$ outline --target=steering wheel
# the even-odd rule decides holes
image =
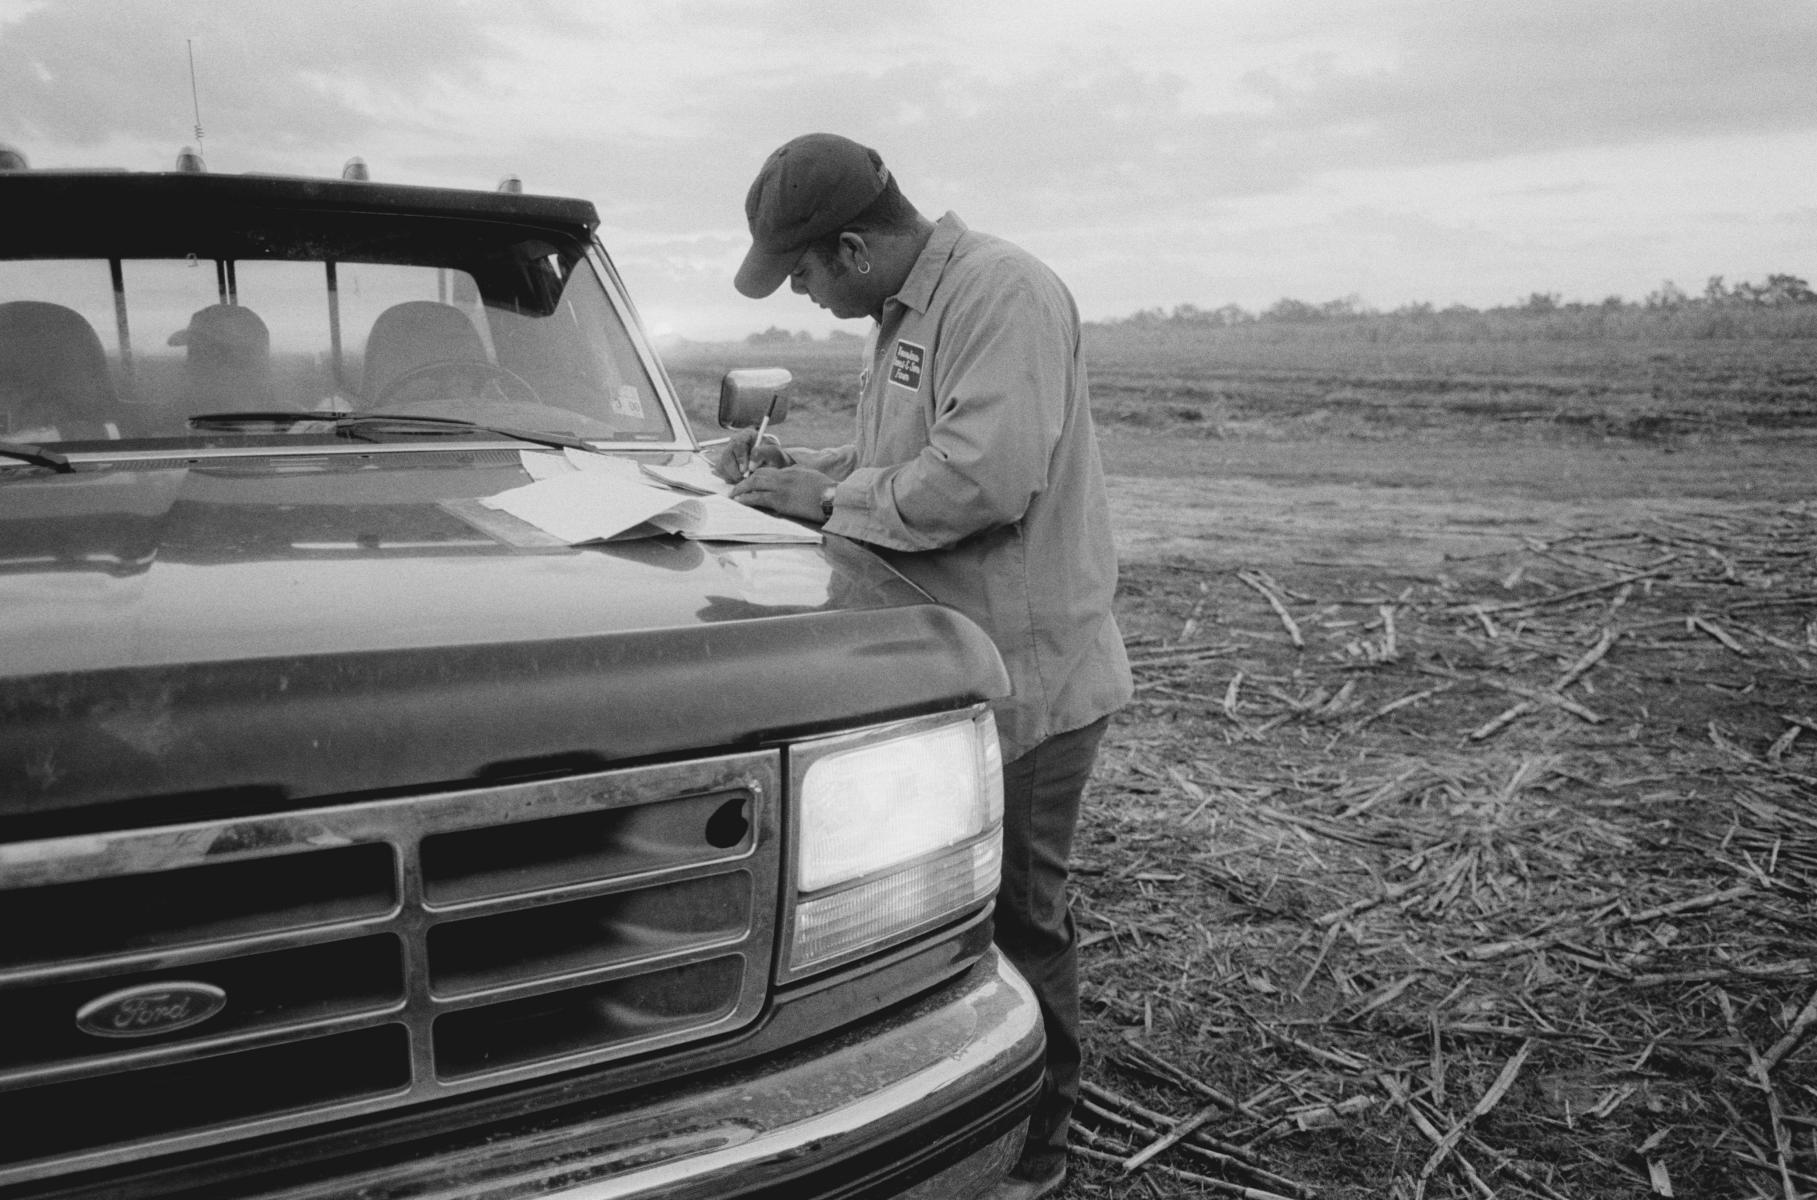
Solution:
[[[506,393],[516,391],[518,399],[541,405],[543,401],[534,387],[520,375],[510,369],[483,359],[446,359],[424,363],[400,373],[382,386],[373,401],[374,406],[382,405],[411,383],[440,375],[471,376],[474,380],[473,394],[477,395],[480,383],[495,380]]]

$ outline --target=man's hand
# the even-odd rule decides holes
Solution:
[[[777,468],[790,466],[792,461],[780,447],[767,440],[762,445],[756,445],[756,432],[752,429],[740,429],[734,431],[725,443],[715,448],[711,460],[714,471],[725,481],[739,483],[754,469],[768,467]]]
[[[738,483],[730,495],[740,502],[787,516],[818,522],[822,519],[821,496],[826,488],[835,484],[835,479],[810,468],[798,466],[761,467],[748,479]]]

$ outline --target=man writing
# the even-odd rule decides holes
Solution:
[[[996,944],[1038,993],[1048,1040],[1046,1080],[1021,1161],[996,1196],[1026,1199],[1048,1195],[1064,1181],[1067,1130],[1079,1087],[1080,1051],[1076,939],[1066,893],[1068,860],[1082,796],[1109,716],[1132,695],[1129,665],[1111,609],[1117,567],[1089,401],[1077,308],[1061,280],[1031,255],[999,239],[971,231],[952,213],[932,222],[908,203],[876,152],[835,134],[809,134],[787,143],[768,158],[745,199],[753,244],[735,278],[737,290],[754,299],[772,294],[783,282],[841,318],[872,317],[853,444],[827,450],[779,449],[742,432],[720,451],[719,468],[741,501],[794,517],[823,521],[827,530],[865,543],[933,597],[974,619],[993,639],[1007,665],[1014,693],[995,707],[1005,766],[1005,853],[996,918]]]

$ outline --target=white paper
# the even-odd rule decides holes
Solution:
[[[676,466],[646,463],[640,464],[643,472],[664,483],[697,494],[728,495],[733,485],[722,479],[704,457],[697,454]]]
[[[611,472],[575,470],[481,499],[481,503],[530,523],[571,544],[614,538],[674,506],[676,495],[635,481],[624,481]]]
[[[621,457],[570,448],[564,448],[558,451],[542,450],[520,452],[520,463],[533,480],[542,480],[579,471],[597,472],[614,475],[627,482],[641,482],[641,474],[636,464]]]
[[[520,451],[520,463],[527,474],[534,480],[540,480],[571,473],[574,469],[562,453],[546,451]]]
[[[769,542],[818,542],[823,539],[817,531],[721,496],[705,495],[681,500],[677,505],[651,519],[652,524],[691,539],[705,541]]]
[[[628,473],[610,465],[565,471],[480,500],[484,506],[507,513],[573,545],[625,536],[653,536],[659,530],[702,541],[771,542],[821,542],[820,532],[718,495],[688,496],[643,481],[631,463],[601,458],[601,463],[633,468]]]
[[[626,482],[642,482],[642,477],[637,464],[633,461],[619,456],[569,448],[564,448],[563,455],[568,463],[578,471],[603,473],[613,475]]]

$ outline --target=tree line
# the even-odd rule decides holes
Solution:
[[[1804,278],[1779,272],[1758,283],[1745,281],[1728,284],[1722,276],[1712,276],[1695,296],[1669,280],[1637,302],[1613,294],[1596,302],[1564,301],[1559,293],[1535,292],[1515,303],[1478,309],[1458,303],[1442,308],[1419,301],[1385,311],[1372,308],[1356,295],[1315,303],[1286,297],[1256,312],[1231,303],[1212,309],[1189,304],[1141,310],[1128,316],[1087,323],[1093,331],[1113,335],[1166,335],[1217,331],[1268,339],[1306,335],[1443,341],[1668,337],[1817,338],[1817,294]],[[744,338],[746,344],[774,349],[862,343],[861,335],[836,329],[817,339],[812,333],[772,327]]]
[[[1315,303],[1286,297],[1257,312],[1232,304],[1208,309],[1189,304],[1141,310],[1129,316],[1092,323],[1103,332],[1182,332],[1212,330],[1289,331],[1296,328],[1347,328],[1360,333],[1417,335],[1445,339],[1508,336],[1552,338],[1662,335],[1714,337],[1817,337],[1817,294],[1803,277],[1777,272],[1758,283],[1743,281],[1730,285],[1720,275],[1709,278],[1700,294],[1694,296],[1669,280],[1637,302],[1613,294],[1596,302],[1564,301],[1560,294],[1536,292],[1515,303],[1478,309],[1459,303],[1442,308],[1418,301],[1386,311],[1372,308],[1356,295]]]

